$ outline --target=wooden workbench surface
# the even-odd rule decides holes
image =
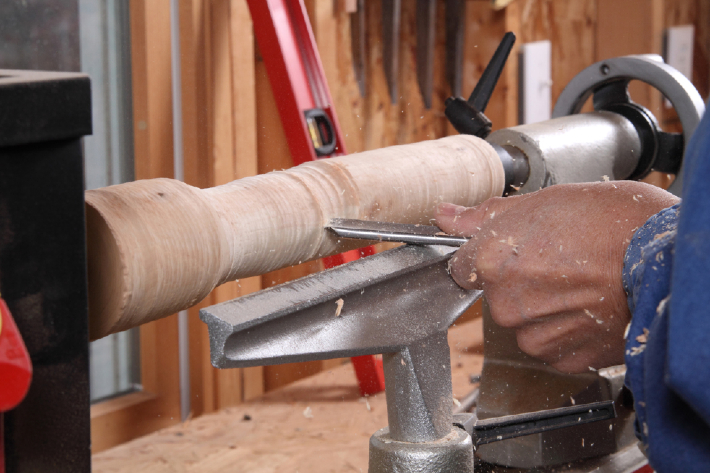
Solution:
[[[365,399],[360,397],[352,365],[347,364],[329,371],[323,372],[267,394],[257,400],[192,420],[133,441],[93,456],[93,472],[192,472],[209,473],[214,472],[285,473],[366,472],[368,463],[368,441],[373,432],[387,425],[386,405],[384,393]],[[481,372],[483,347],[481,319],[452,328],[449,333],[452,362],[454,397],[461,398],[472,390],[468,375]]]

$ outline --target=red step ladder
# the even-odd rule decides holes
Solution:
[[[314,160],[347,154],[337,118],[306,10],[302,0],[248,0],[256,39],[263,58],[293,161],[295,165]],[[351,358],[362,395],[371,395],[384,390],[384,377],[381,360],[371,355]],[[368,247],[324,258],[324,267],[329,268],[375,253],[374,248]]]

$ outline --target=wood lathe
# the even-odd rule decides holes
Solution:
[[[559,183],[642,178],[653,169],[678,176],[669,190],[680,191],[683,148],[704,113],[704,103],[688,79],[655,56],[631,56],[603,61],[582,71],[562,92],[550,121],[490,132],[490,124],[483,112],[513,42],[502,46],[470,99],[450,98],[446,112],[459,131],[478,136],[458,136],[316,162],[202,191],[171,180],[141,181],[87,192],[91,338],[96,338],[161,317],[194,304],[217,285],[230,279],[254,275],[366,244],[343,239],[325,229],[333,218],[426,225],[438,201],[470,206],[494,196],[528,192]],[[563,405],[572,394],[604,415],[588,419],[590,423],[554,432],[550,429],[518,430],[519,438],[504,433],[484,437],[494,442],[477,449],[479,457],[493,464],[531,468],[600,456],[635,469],[643,457],[628,436],[633,415],[625,409],[621,395],[622,368],[574,376],[557,374],[518,352],[514,337],[485,318],[486,358],[476,412],[453,418],[446,329],[482,294],[459,288],[448,275],[445,266],[454,249],[432,243],[406,246],[202,310],[201,317],[209,326],[213,364],[219,369],[383,353],[386,379],[389,427],[374,434],[370,443],[370,471],[473,471],[473,444],[487,425],[499,429],[531,419],[519,417],[507,424],[500,416],[571,407]],[[674,106],[684,127],[682,135],[663,132],[652,113],[631,101],[627,89],[630,80],[641,80],[660,90]],[[539,378],[541,386],[521,403],[519,373]],[[593,97],[594,113],[578,113],[589,97]],[[617,418],[609,421],[608,402],[615,404]],[[379,238],[382,227],[370,228]],[[408,226],[403,233],[419,232]]]
[[[333,233],[342,237],[406,242],[405,246],[267,290],[200,310],[202,319],[209,325],[213,366],[221,368],[240,367],[383,353],[389,427],[376,432],[370,439],[370,472],[419,471],[474,471],[474,459],[493,465],[522,468],[556,467],[556,471],[647,471],[647,464],[633,434],[634,415],[623,388],[624,366],[575,375],[563,375],[518,350],[514,331],[494,325],[484,306],[484,366],[474,408],[453,415],[447,329],[482,293],[460,289],[447,274],[447,263],[460,241],[439,234],[435,227],[341,220],[330,223]],[[683,149],[704,111],[702,99],[688,80],[656,56],[632,56],[603,61],[582,71],[561,94],[550,121],[497,131],[486,138],[502,162],[508,191],[523,193],[560,183],[643,178],[652,169],[677,175],[670,191],[680,193]],[[627,87],[631,79],[645,81],[660,90],[674,105],[683,125],[683,135],[663,132],[650,112],[630,100]],[[467,102],[462,99],[450,99],[448,112],[460,131],[487,135],[490,124],[481,113],[498,75],[493,71]],[[595,112],[578,114],[585,101],[593,96]]]

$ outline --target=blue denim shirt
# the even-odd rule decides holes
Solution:
[[[710,114],[706,113],[688,146],[684,162],[682,203],[658,213],[636,232],[626,252],[623,279],[632,315],[632,320],[627,335],[625,360],[627,367],[626,383],[633,392],[637,418],[637,435],[645,446],[651,466],[658,472],[710,472]]]

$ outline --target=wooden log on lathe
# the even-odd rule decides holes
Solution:
[[[491,146],[481,139],[461,135],[409,145],[398,146],[307,163],[291,169],[238,180],[215,188],[199,189],[172,179],[142,180],[86,192],[90,329],[91,338],[95,339],[157,319],[194,305],[218,285],[231,280],[255,275],[329,255],[364,244],[342,242],[323,229],[331,218],[348,218],[409,223],[429,223],[437,202],[449,202],[471,206],[504,192],[504,173],[500,160]]]

